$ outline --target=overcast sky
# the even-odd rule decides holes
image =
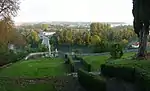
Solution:
[[[132,13],[132,0],[22,0],[20,10],[17,17],[14,18],[15,22],[34,22],[53,21],[85,21],[92,22],[90,21],[108,22],[123,22],[132,23],[133,18]]]

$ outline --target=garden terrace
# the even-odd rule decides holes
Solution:
[[[101,56],[84,56],[83,59],[89,64],[91,64],[91,70],[94,71],[99,71],[100,65],[105,63],[110,60],[108,60],[110,57],[110,55],[103,55]],[[122,59],[128,58],[133,56],[134,54],[135,56],[135,52],[127,52],[129,53],[124,53],[124,56],[123,54]]]
[[[67,70],[63,60],[59,58],[40,58],[42,59],[30,60],[26,61],[22,61],[15,63],[8,67],[4,68],[3,67],[0,71],[0,77],[27,77],[31,78],[38,77],[55,76],[61,76],[66,74],[68,70]]]

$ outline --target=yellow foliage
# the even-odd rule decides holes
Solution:
[[[13,27],[13,23],[10,18],[5,18],[1,20],[0,21],[0,43],[5,44],[7,44],[12,38],[13,33],[12,35],[12,33],[14,25]]]
[[[121,41],[125,44],[129,43],[128,42],[128,40],[124,39]]]
[[[93,35],[91,38],[92,45],[93,44],[95,44],[101,42],[101,40],[99,36],[97,35]]]
[[[39,41],[39,37],[37,32],[33,30],[32,29],[31,35],[33,40],[37,41],[35,42]]]

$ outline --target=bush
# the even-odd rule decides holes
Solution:
[[[107,65],[103,64],[102,66],[101,64],[101,72],[104,76],[115,77],[126,80],[127,81],[131,81],[132,83],[135,79],[134,80],[134,75],[135,69],[131,67],[126,67],[119,65],[114,65],[116,66],[112,65]]]
[[[80,61],[83,66],[82,68],[87,71],[90,72],[91,70],[91,64],[87,63],[82,57],[78,56],[76,58],[77,60],[81,60]]]
[[[26,52],[22,52],[14,53],[13,51],[9,51],[0,55],[1,60],[0,61],[0,66],[6,65],[7,64],[16,62],[23,59],[26,55],[27,56],[28,53]]]
[[[101,71],[102,75],[112,77],[120,78],[124,80],[133,82],[137,84],[140,89],[140,91],[150,91],[150,61],[143,61],[145,60],[140,61],[126,60],[118,61],[119,60],[115,61],[116,62],[110,64],[110,63],[103,64],[101,67]]]
[[[117,59],[122,57],[123,56],[123,52],[122,48],[120,44],[113,44],[111,50],[110,54],[112,58]]]
[[[90,74],[87,72],[81,69],[79,69],[78,72],[78,79],[81,85],[88,91],[106,91],[106,81],[103,77],[97,76]]]
[[[74,72],[75,70],[75,65],[72,59],[72,57],[68,56],[68,61],[70,66],[71,72]]]
[[[29,53],[41,52],[45,52],[48,51],[48,47],[44,46],[46,45],[39,44],[37,48],[33,48],[29,46],[28,46],[24,49]]]
[[[82,58],[80,58],[80,60],[83,66],[84,66],[83,69],[89,72],[91,71],[91,64],[89,64]]]
[[[69,63],[69,67],[72,73],[73,72],[75,71],[75,65],[73,61],[72,57],[68,56],[70,55],[65,54],[66,62],[68,65]]]
[[[39,52],[43,52],[48,51],[48,47],[46,47],[46,46],[41,44],[40,46],[39,44],[37,51]]]

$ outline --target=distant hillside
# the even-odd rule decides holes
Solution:
[[[65,24],[70,25],[68,24],[79,25],[81,24],[82,25],[83,24],[87,24],[88,25],[92,23],[93,22],[74,22],[60,21],[52,21],[50,22],[16,22],[15,25],[26,25],[39,24],[52,24],[56,25]],[[112,25],[117,24],[121,25],[120,24],[122,25],[127,23],[123,22],[101,22],[99,23],[103,23],[114,24]]]

